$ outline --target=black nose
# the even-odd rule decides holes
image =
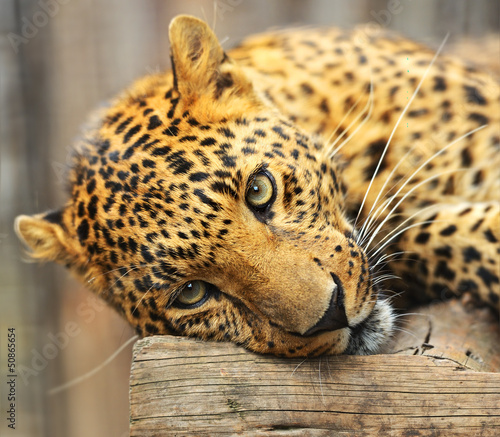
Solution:
[[[335,284],[335,288],[332,293],[328,309],[316,325],[315,325],[303,334],[308,336],[321,331],[332,331],[348,327],[348,323],[344,305],[344,290],[341,282],[335,274],[331,273],[333,279]]]

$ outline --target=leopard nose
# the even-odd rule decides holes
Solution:
[[[314,326],[304,333],[305,336],[309,336],[322,331],[332,331],[348,327],[348,322],[344,305],[344,291],[341,283],[339,279],[335,274],[331,273],[335,285],[332,293],[328,309],[327,310],[319,321]]]

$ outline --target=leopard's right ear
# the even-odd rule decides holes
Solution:
[[[66,230],[62,222],[62,211],[57,211],[44,214],[38,214],[33,216],[21,215],[16,218],[14,226],[15,231],[18,236],[31,250],[30,254],[34,259],[60,262],[65,263],[74,257],[74,249],[71,244],[72,240],[68,235]]]
[[[231,115],[240,116],[245,114],[254,108],[260,108],[262,104],[261,99],[257,97],[251,81],[240,67],[225,53],[215,35],[206,23],[192,16],[181,15],[174,18],[170,25],[169,30],[174,87],[179,93],[181,97],[181,102],[199,117],[205,114],[208,119],[227,118]]]

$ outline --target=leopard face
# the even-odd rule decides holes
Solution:
[[[392,331],[393,317],[389,305],[378,298],[367,255],[355,241],[352,223],[345,217],[342,177],[320,142],[282,116],[262,93],[257,92],[243,71],[221,49],[215,37],[205,24],[191,17],[179,17],[170,26],[173,72],[140,80],[97,116],[99,120],[78,144],[70,176],[71,198],[61,210],[31,217],[21,216],[16,224],[19,235],[32,247],[35,257],[62,262],[126,317],[140,335],[173,334],[235,342],[257,352],[289,356],[310,356],[325,353],[372,353],[378,351]]]

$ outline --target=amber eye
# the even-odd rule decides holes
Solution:
[[[177,297],[176,302],[184,307],[191,307],[198,304],[201,304],[207,296],[208,290],[207,283],[203,281],[197,280],[186,283]]]
[[[264,208],[270,204],[274,197],[274,183],[271,176],[266,172],[260,172],[254,176],[247,190],[246,197],[248,204],[254,208],[260,209]]]

